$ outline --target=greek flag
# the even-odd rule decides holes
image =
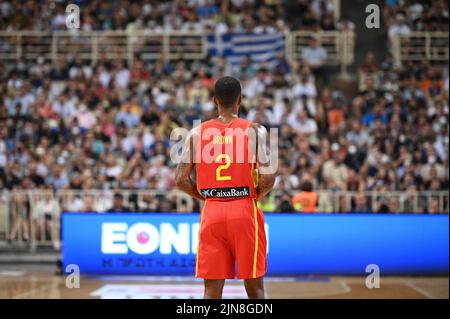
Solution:
[[[260,63],[264,62],[273,67],[276,60],[276,53],[285,51],[285,39],[284,34],[280,33],[274,34],[235,33],[234,33],[227,33],[229,34],[217,35],[208,35],[208,52],[213,57],[224,56],[231,65],[238,65],[249,55],[253,63]]]

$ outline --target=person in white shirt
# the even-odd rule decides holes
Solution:
[[[267,105],[266,98],[262,96],[259,96],[257,101],[257,105],[249,111],[247,115],[247,119],[250,121],[255,122],[256,120],[257,115],[260,114],[265,121],[266,122],[271,123],[271,122],[273,115],[271,110],[266,107],[268,107]]]
[[[111,80],[111,74],[106,69],[103,65],[100,65],[97,71],[98,76],[99,80],[103,87],[108,87]]]
[[[243,94],[246,98],[251,99],[264,92],[269,81],[266,77],[265,72],[264,70],[259,70],[256,77],[253,77],[243,89]]]
[[[321,17],[323,13],[322,8],[323,8],[326,14],[332,14],[334,11],[334,1],[332,0],[313,0],[311,4],[311,11],[314,13],[317,18]]]
[[[66,197],[63,203],[64,209],[65,211],[72,212],[79,212],[83,211],[84,205],[82,199],[73,192],[71,191],[66,191]]]
[[[411,29],[408,25],[405,20],[405,18],[402,14],[398,14],[395,19],[394,23],[389,27],[388,34],[390,40],[393,40],[397,35],[404,36],[409,36],[411,33]]]
[[[114,83],[116,87],[116,88],[121,89],[127,88],[130,80],[130,72],[125,66],[123,61],[119,61],[117,64],[116,71],[114,79]]]
[[[293,88],[292,89],[292,93],[295,98],[299,98],[303,95],[304,95],[309,98],[315,98],[317,95],[317,90],[315,85],[312,81],[308,81],[308,77],[302,77],[301,81],[295,84]]]
[[[315,135],[317,132],[318,128],[317,124],[315,120],[311,118],[308,118],[307,113],[305,110],[299,112],[296,119],[292,117],[288,118],[288,124],[301,135],[308,136]]]
[[[77,111],[75,105],[76,104],[75,99],[68,99],[66,95],[62,94],[58,97],[58,98],[52,105],[52,110],[62,118],[64,122],[69,123],[77,113]]]
[[[307,76],[303,76],[299,82],[292,87],[292,95],[295,100],[295,109],[297,110],[307,108],[309,112],[312,116],[316,116],[316,102],[317,90],[314,81],[310,81]]]
[[[33,103],[35,103],[36,99],[34,95],[30,92],[29,84],[27,82],[27,85],[22,88],[22,94],[20,98],[19,99],[21,106],[20,113],[23,115],[28,115],[30,111],[30,108]]]
[[[310,43],[308,47],[303,48],[302,53],[302,59],[305,64],[310,68],[316,79],[326,84],[327,76],[325,68],[325,64],[327,59],[327,52],[323,47],[319,45],[317,37],[311,37]]]
[[[35,224],[36,234],[36,240],[40,241],[43,240],[50,240],[50,241],[54,238],[53,229],[53,223],[55,219],[59,216],[60,212],[60,206],[57,200],[54,198],[53,193],[50,188],[43,196],[43,198],[38,201],[34,207],[34,211],[32,217]]]

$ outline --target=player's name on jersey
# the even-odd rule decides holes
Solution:
[[[223,136],[221,135],[217,135],[213,137],[213,144],[232,144],[233,142],[233,136],[231,135],[227,135]]]
[[[223,198],[244,197],[249,197],[250,195],[250,188],[248,187],[231,187],[227,188],[215,188],[201,189],[201,191],[202,195],[206,198]]]

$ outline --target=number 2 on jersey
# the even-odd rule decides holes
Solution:
[[[221,175],[222,171],[227,169],[230,167],[231,163],[231,159],[229,155],[225,154],[221,154],[216,158],[216,162],[219,162],[225,159],[225,163],[221,165],[218,166],[216,170],[216,180],[219,181],[224,181],[231,180],[231,176],[226,175],[226,176]]]

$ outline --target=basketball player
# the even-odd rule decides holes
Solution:
[[[191,196],[204,202],[200,220],[199,242],[196,259],[196,277],[204,279],[205,288],[204,298],[221,299],[225,280],[234,278],[243,279],[248,297],[252,299],[264,299],[263,277],[266,272],[266,241],[263,212],[257,207],[257,199],[263,197],[272,189],[275,179],[275,174],[265,170],[271,163],[261,161],[259,154],[266,154],[266,129],[259,125],[238,117],[242,97],[240,82],[232,77],[224,77],[216,81],[213,100],[218,109],[219,117],[202,123],[193,129],[186,141],[182,156],[183,160],[178,165],[175,178],[177,187]],[[196,168],[196,182],[191,179],[191,172]]]

